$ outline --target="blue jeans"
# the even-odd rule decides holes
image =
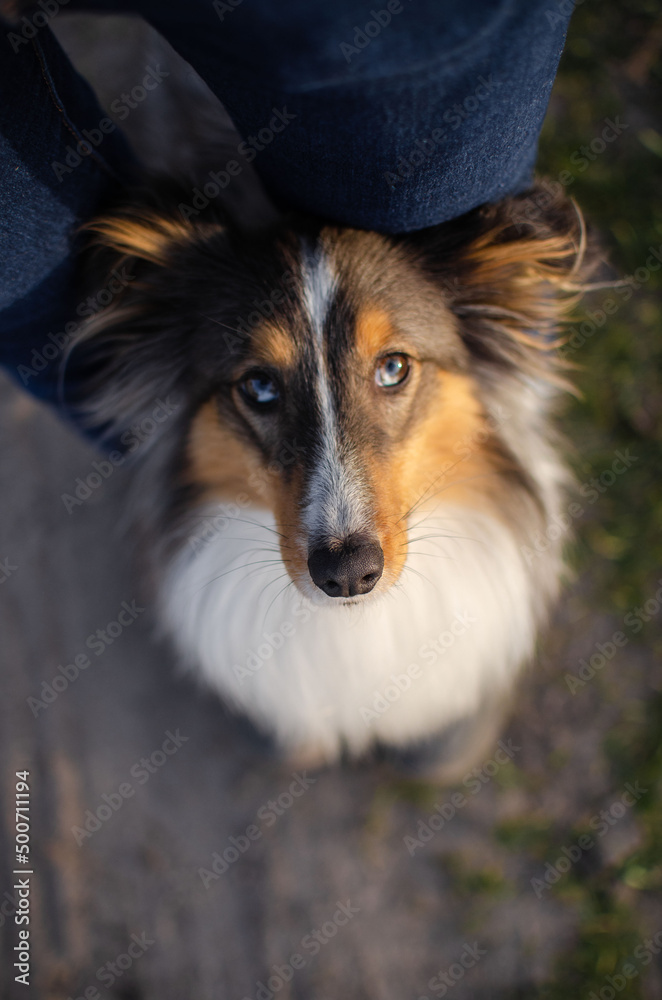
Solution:
[[[432,226],[530,185],[538,140],[572,7],[569,0],[380,0],[371,5],[361,0],[140,0],[133,3],[70,0],[66,8],[141,13],[199,73],[225,105],[243,139],[236,156],[214,172],[223,179],[251,161],[277,204],[348,225],[396,234]],[[49,10],[59,8],[55,0],[47,0],[15,24],[0,23],[0,213],[2,228],[0,290],[0,363],[29,391],[69,413],[66,399],[75,397],[76,370],[68,367],[65,386],[58,386],[61,353],[86,308],[75,295],[75,231],[129,178],[135,164],[121,133],[104,114],[88,84],[76,73],[48,28]],[[91,130],[104,131],[104,141],[69,172],[67,157]]]

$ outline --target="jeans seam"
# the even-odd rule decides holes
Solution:
[[[47,65],[45,55],[37,39],[32,39],[32,44],[41,69],[42,76],[49,92],[53,103],[67,129],[78,142],[86,142],[80,132],[67,114]],[[102,155],[87,142],[88,147],[90,147],[90,158],[95,160],[99,166],[117,180],[118,176]]]

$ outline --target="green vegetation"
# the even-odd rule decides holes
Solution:
[[[583,531],[582,567],[591,564],[608,608],[624,610],[654,593],[662,564],[662,477],[658,476],[662,430],[662,397],[659,374],[662,366],[662,271],[647,268],[651,247],[662,255],[662,65],[662,32],[656,0],[635,0],[625,7],[588,0],[575,11],[541,142],[539,172],[556,179],[567,170],[573,177],[565,189],[577,200],[610,259],[614,278],[633,276],[632,294],[627,289],[595,291],[584,299],[573,327],[588,334],[570,359],[581,366],[576,379],[584,398],[567,412],[566,427],[583,459],[577,470],[581,482],[610,468],[616,451],[628,448],[636,459],[628,473],[602,494],[593,516]],[[601,141],[607,119],[626,126],[612,141]],[[599,325],[605,299],[616,301],[617,311]]]

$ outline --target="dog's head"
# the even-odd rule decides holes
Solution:
[[[120,436],[167,396],[178,399],[174,421],[164,421],[154,439],[170,439],[167,464],[180,505],[241,499],[273,512],[283,564],[299,590],[332,603],[352,603],[389,589],[400,577],[411,543],[425,535],[424,514],[440,502],[488,514],[516,533],[543,524],[553,508],[563,475],[553,455],[545,418],[550,388],[560,377],[551,350],[560,319],[581,278],[583,239],[581,220],[571,203],[547,194],[543,210],[539,190],[421,233],[398,237],[294,221],[257,235],[241,235],[209,208],[186,220],[172,198],[145,196],[90,224],[97,282],[105,286],[113,272],[120,286],[111,303],[85,323],[81,340],[94,360],[88,408]]]

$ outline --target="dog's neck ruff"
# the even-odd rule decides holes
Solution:
[[[356,755],[377,740],[402,747],[478,710],[484,698],[509,687],[516,672],[532,653],[536,624],[531,580],[514,535],[491,515],[441,505],[412,528],[408,558],[400,579],[388,592],[368,597],[355,606],[339,605],[320,594],[318,599],[304,597],[288,577],[279,554],[274,520],[270,512],[249,507],[238,520],[225,518],[222,507],[209,507],[195,515],[190,537],[169,566],[162,592],[162,617],[189,667],[198,667],[206,681],[232,706],[242,711],[286,747],[314,746],[331,760],[343,746]]]

